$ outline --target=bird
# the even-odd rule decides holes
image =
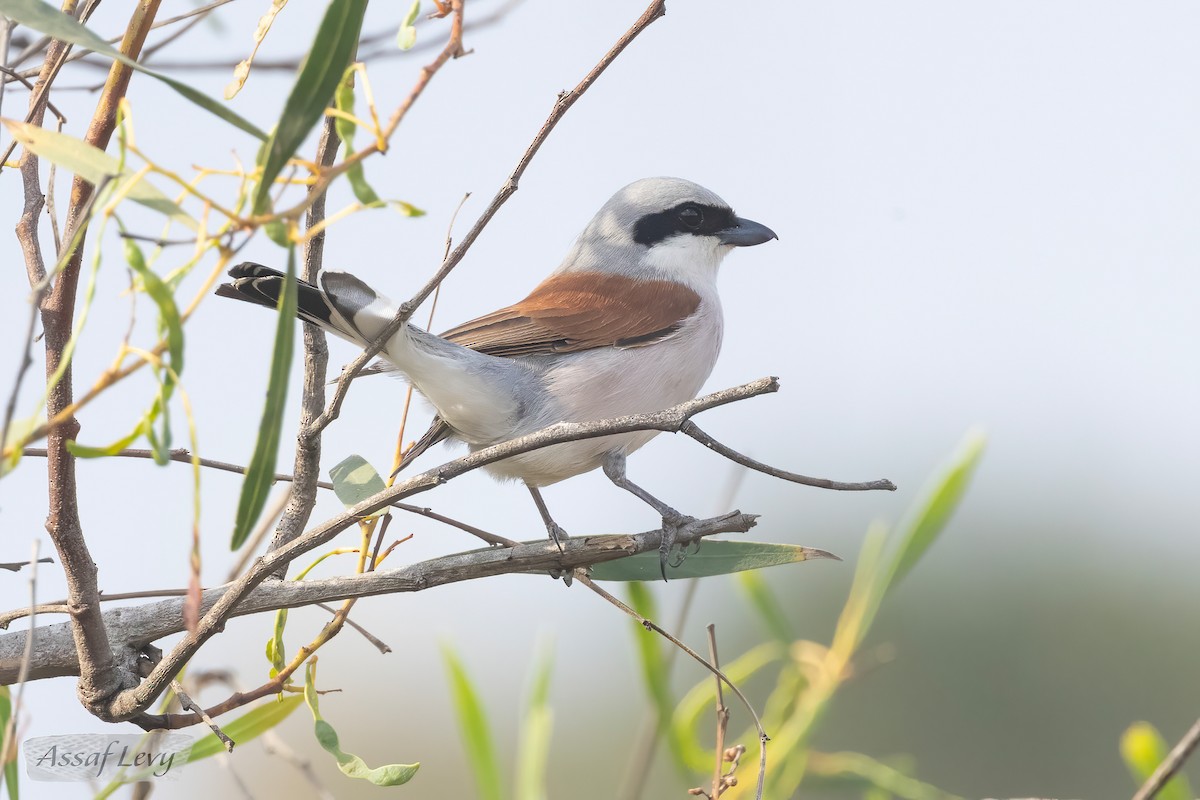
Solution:
[[[408,322],[381,349],[383,369],[398,371],[437,412],[429,430],[405,454],[396,472],[441,440],[459,440],[473,451],[526,435],[558,422],[586,422],[662,410],[695,398],[716,364],[725,326],[717,285],[719,266],[732,249],[762,244],[779,238],[768,226],[737,216],[731,206],[710,190],[682,178],[655,177],[636,180],[615,193],[582,230],[560,265],[522,300],[435,335]],[[540,489],[598,468],[619,488],[634,494],[656,510],[664,522],[659,566],[663,577],[679,529],[691,520],[628,479],[625,459],[659,433],[640,431],[556,444],[495,462],[483,468],[498,480],[519,480],[527,486],[549,535],[560,548],[567,533],[553,520]],[[298,280],[297,317],[363,348],[370,344],[397,315],[398,306],[349,272],[326,270],[319,277],[319,286]],[[275,309],[286,279],[283,272],[247,261],[228,270],[232,281],[219,286],[216,294]]]

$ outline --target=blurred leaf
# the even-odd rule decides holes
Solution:
[[[0,14],[54,38],[76,44],[113,59],[166,84],[193,103],[259,139],[266,139],[266,134],[223,104],[179,81],[147,68],[122,53],[88,28],[69,15],[40,0],[0,0]]]
[[[402,22],[397,35],[397,44],[400,49],[405,51],[410,49],[415,45],[417,32],[414,26],[420,10],[420,0],[414,0],[405,18]]]
[[[1168,756],[1169,750],[1168,744],[1153,725],[1144,721],[1131,724],[1123,734],[1120,741],[1120,749],[1122,757],[1133,778],[1136,787],[1142,786]],[[1157,800],[1191,800],[1195,797],[1185,776],[1177,773],[1156,795]]]
[[[485,710],[460,660],[448,645],[442,645],[443,656],[450,674],[450,686],[469,763],[477,784],[479,796],[487,800],[500,800],[502,796],[501,777],[493,739],[488,728]]]
[[[362,162],[357,162],[347,169],[346,175],[356,199],[365,206],[380,206],[384,203],[366,180]],[[335,108],[353,116],[355,103],[354,86],[354,67],[347,68],[335,94]],[[353,142],[358,126],[352,121],[338,116],[335,120],[335,129],[344,148],[347,157],[355,152]]]
[[[263,172],[255,191],[252,210],[257,214],[265,213],[269,205],[269,191],[275,179],[333,100],[339,83],[356,50],[367,0],[331,0],[316,33],[315,39],[301,67],[295,83],[285,103],[282,115],[264,150]]]
[[[670,669],[664,652],[665,642],[659,635],[638,624],[633,629],[643,680],[648,695],[654,705],[657,716],[657,730],[667,741],[675,763],[681,772],[686,772],[687,768],[683,744],[676,733],[671,730],[670,724],[674,711],[674,703],[670,689]],[[627,591],[630,606],[645,619],[656,620],[659,616],[653,593],[646,582],[630,582]],[[655,571],[658,569],[657,552],[654,556]]]
[[[986,439],[980,431],[974,430],[968,434],[943,474],[927,492],[924,500],[906,522],[898,535],[899,544],[895,563],[887,576],[884,591],[890,590],[907,574],[933,543],[960,502],[984,450]]]
[[[755,571],[744,571],[738,574],[738,581],[768,632],[778,641],[786,644],[792,642],[795,637],[791,624],[777,598],[761,574]]]
[[[7,759],[7,753],[0,753],[0,760],[3,764],[3,768],[0,774],[10,800],[19,800],[19,771],[16,756],[17,752],[15,736],[13,735],[11,745],[12,761]],[[0,686],[0,740],[3,739],[12,718],[12,704],[10,688],[6,686]]]
[[[295,249],[290,248],[285,283],[279,299],[277,328],[265,402],[258,436],[242,487],[230,549],[236,550],[244,544],[266,503],[269,491],[273,483],[292,358],[295,324],[297,289],[295,270]]]
[[[549,692],[553,661],[552,652],[547,648],[536,664],[526,711],[521,726],[517,758],[515,793],[516,800],[545,800],[547,795],[546,784],[546,774],[553,727],[553,713],[549,703]]]
[[[118,177],[121,183],[116,189],[131,200],[183,223],[195,231],[199,225],[177,204],[142,177],[134,180],[134,174],[121,168],[120,162],[103,151],[75,137],[15,120],[6,119],[2,121],[15,140],[35,154],[56,164],[95,186],[101,185],[107,178]]]
[[[713,769],[713,751],[710,744],[702,744],[697,738],[697,730],[703,730],[706,737],[711,735],[714,715],[716,689],[715,679],[707,672],[681,699],[674,711],[670,727],[680,743],[686,769],[704,772]],[[766,667],[779,661],[787,656],[787,648],[774,641],[758,645],[735,659],[721,664],[722,671],[734,685],[742,686]],[[729,736],[726,741],[732,744],[739,740]],[[773,738],[776,730],[769,730]],[[730,697],[726,692],[726,703]],[[750,742],[757,737],[751,735]]]
[[[315,660],[310,660],[306,667],[306,679],[304,697],[314,718],[314,730],[317,740],[321,747],[334,756],[342,773],[352,778],[365,780],[377,786],[393,786],[405,784],[414,777],[421,764],[394,764],[373,768],[368,767],[360,757],[346,753],[340,749],[339,737],[333,727],[321,717],[319,710],[319,701],[315,683]]]
[[[863,754],[851,752],[823,753],[811,752],[809,757],[811,772],[814,778],[822,778],[830,782],[831,787],[878,793],[880,797],[904,800],[961,800],[955,796],[909,776],[895,768]]]
[[[386,486],[378,472],[361,455],[353,454],[331,468],[329,472],[337,497],[348,509],[363,501],[385,490]]]
[[[825,551],[794,545],[738,541],[709,540],[704,542],[697,552],[687,554],[681,565],[674,566],[668,562],[666,570],[668,579],[706,577],[815,559],[838,558]],[[615,581],[650,581],[661,579],[659,555],[656,551],[595,565],[592,569],[592,579]]]
[[[276,726],[289,716],[304,700],[300,695],[292,695],[279,700],[270,700],[257,706],[247,713],[230,722],[222,720],[220,724],[221,728],[236,744],[241,745],[257,737]],[[225,747],[215,734],[210,733],[194,742],[187,761],[189,764],[225,751]]]

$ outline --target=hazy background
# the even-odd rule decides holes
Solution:
[[[681,175],[714,189],[743,215],[772,226],[781,241],[732,254],[721,278],[728,335],[709,390],[778,374],[783,391],[705,414],[699,424],[723,441],[773,465],[844,480],[893,478],[896,494],[838,495],[749,475],[733,502],[763,516],[753,538],[823,547],[846,558],[768,571],[805,637],[827,642],[868,523],[899,518],[971,424],[982,425],[991,443],[971,490],[943,538],[885,608],[868,644],[893,643],[896,660],[845,688],[816,739],[817,747],[912,756],[922,779],[966,796],[1122,797],[1133,793],[1116,748],[1125,725],[1147,718],[1173,742],[1200,712],[1198,538],[1200,254],[1200,8],[1193,3],[671,3],[668,13],[631,46],[560,124],[507,204],[445,286],[434,327],[440,329],[519,298],[556,264],[599,205],[626,182],[649,175]],[[485,697],[508,764],[535,644],[547,640],[556,653],[551,797],[612,797],[646,704],[632,648],[635,625],[586,591],[544,579],[512,577],[359,603],[354,617],[395,649],[384,657],[350,631],[321,653],[320,685],[348,690],[323,698],[322,711],[367,763],[422,760],[421,773],[403,792],[414,797],[471,796],[438,645],[457,647]],[[379,191],[429,211],[413,221],[384,210],[353,216],[330,231],[325,264],[350,270],[394,297],[407,298],[438,264],[449,219],[464,191],[473,192],[456,229],[463,233],[509,172],[563,89],[573,86],[642,11],[640,2],[566,3],[526,0],[497,25],[467,35],[473,54],[444,67],[368,176]],[[82,515],[105,591],[184,585],[189,543],[190,471],[112,459],[79,465]],[[185,385],[196,411],[202,455],[245,463],[257,429],[275,319],[255,309],[210,298],[189,325]],[[176,170],[254,161],[255,143],[151,82],[135,77],[130,95],[139,145]],[[688,513],[717,513],[732,467],[690,440],[661,437],[630,461],[630,476]],[[391,458],[403,383],[375,378],[358,384],[325,441],[325,468],[356,451],[384,471]],[[536,538],[543,530],[524,490],[474,473],[419,500],[510,537]],[[651,511],[591,474],[546,491],[558,519],[570,533],[643,530],[657,524]],[[111,359],[129,317],[120,249],[110,231],[89,333],[77,353],[76,386],[85,389]],[[30,458],[0,484],[2,560],[23,559],[45,521],[45,464]],[[730,578],[704,581],[685,638],[700,647],[705,622],[716,621],[726,660],[763,637]],[[243,58],[264,2],[238,0],[163,53],[163,60]],[[265,679],[270,616],[236,621],[194,661],[195,668],[231,667],[248,687]],[[223,581],[239,478],[207,472],[203,486],[205,582]],[[82,442],[101,445],[124,435],[151,400],[151,382],[142,374],[81,413]],[[30,685],[28,735],[108,730],[79,708],[71,679]],[[5,233],[5,289],[0,296],[0,377],[15,375],[28,286],[15,240]],[[257,796],[311,795],[296,773],[248,744],[234,764]],[[261,48],[261,60],[303,53],[324,4],[292,2]],[[463,533],[400,516],[390,532],[417,534],[392,557],[396,564],[475,546]],[[293,74],[256,70],[233,107],[265,128],[276,120]],[[303,709],[280,729],[339,797],[376,797],[379,791],[342,778],[315,744]],[[372,63],[369,74],[383,115],[391,113],[430,52]],[[208,761],[155,797],[208,797],[236,789],[220,765]],[[56,91],[74,134],[82,133],[95,96]],[[4,170],[0,218],[15,224],[22,197],[18,173]],[[293,611],[288,635],[292,651],[328,617]],[[686,787],[664,762],[647,797],[681,797]],[[394,31],[400,7],[374,3],[364,31]],[[29,797],[89,797],[80,786],[23,783]],[[226,69],[179,74],[217,96],[231,76]],[[0,576],[4,609],[26,602],[24,576]],[[260,236],[241,256],[283,266],[282,252]],[[111,4],[93,19],[98,32],[119,33],[124,4]],[[674,583],[653,589],[670,620],[686,587]],[[64,594],[55,566],[41,569],[41,598]],[[153,342],[153,309],[141,304],[137,342]],[[4,116],[23,115],[27,93],[8,88]],[[59,86],[100,82],[102,72],[76,71]],[[445,23],[422,26],[418,41],[443,40]],[[352,347],[331,343],[333,367],[353,359]],[[681,690],[703,677],[689,665],[677,671]],[[337,500],[322,496],[314,520],[337,512]],[[21,408],[36,404],[39,360]],[[158,268],[173,269],[187,256],[169,251]],[[472,0],[468,20],[498,7]],[[161,19],[193,6],[167,0]],[[194,293],[210,259],[184,285]],[[129,214],[149,234],[159,223]]]

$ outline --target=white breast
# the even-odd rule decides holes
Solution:
[[[673,336],[647,346],[626,349],[606,348],[556,356],[546,363],[542,376],[552,402],[541,413],[528,415],[523,429],[514,432],[515,436],[525,435],[557,421],[586,422],[634,414],[656,412],[696,397],[715,365],[721,343],[723,328],[721,307],[715,291],[704,292],[699,308]],[[599,467],[606,452],[619,448],[628,455],[657,435],[655,430],[565,443],[505,460],[487,468],[495,477],[520,479],[540,487]]]

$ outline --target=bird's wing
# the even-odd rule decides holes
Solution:
[[[505,357],[574,352],[605,347],[629,348],[648,345],[674,334],[700,304],[700,296],[690,288],[672,281],[643,281],[609,273],[589,272],[569,272],[551,276],[522,301],[446,331],[441,336],[450,341],[486,354]]]

